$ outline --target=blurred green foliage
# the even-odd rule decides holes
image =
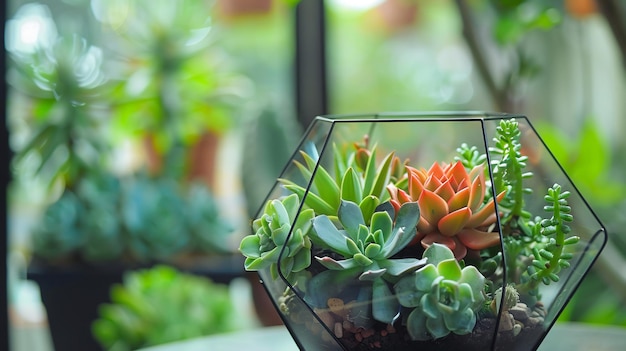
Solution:
[[[201,135],[208,133],[223,134],[236,125],[236,113],[250,87],[248,79],[234,70],[228,56],[221,48],[212,15],[212,2],[123,0],[95,1],[52,6],[31,2],[19,8],[9,26],[9,82],[16,102],[10,108],[11,127],[21,124],[24,128],[12,144],[16,157],[11,161],[17,183],[30,176],[48,185],[47,197],[53,200],[32,232],[33,255],[37,258],[52,262],[91,261],[143,261],[166,260],[184,254],[230,253],[235,247],[227,240],[234,228],[222,218],[223,212],[207,185],[196,182],[190,172],[190,151]],[[154,141],[157,156],[164,166],[150,174],[136,165],[120,165],[119,152],[123,141],[131,140],[141,145],[148,138]],[[100,33],[91,33],[90,41],[75,34],[58,13],[67,7],[91,15],[92,22],[101,21]],[[18,171],[34,163],[34,174],[26,175]],[[32,26],[41,26],[41,31],[32,30]]]
[[[17,107],[20,113],[27,116],[31,142],[16,146],[16,162],[36,162],[37,174],[51,183],[60,178],[72,188],[81,174],[92,167],[105,169],[102,151],[129,136],[139,138],[146,132],[155,134],[160,153],[170,153],[171,167],[182,161],[181,146],[191,144],[204,128],[218,132],[240,127],[244,136],[243,174],[250,215],[256,211],[292,149],[300,131],[294,125],[290,70],[292,46],[290,12],[273,11],[270,15],[222,24],[206,18],[212,1],[93,0],[93,9],[100,9],[99,23],[88,16],[74,16],[78,11],[58,11],[69,15],[57,23],[61,34],[57,44],[26,55],[12,52],[8,81],[17,92],[28,97],[28,105]],[[417,21],[404,31],[389,33],[372,23],[371,11],[363,13],[340,11],[328,3],[328,53],[330,98],[333,112],[401,110],[512,108],[511,112],[521,112],[538,101],[530,101],[523,85],[553,67],[543,67],[527,44],[527,39],[561,27],[570,19],[563,1],[521,0],[435,1],[411,0],[419,5]],[[578,139],[549,124],[557,117],[547,114],[535,117],[541,135],[582,192],[607,223],[615,244],[626,247],[620,231],[625,224],[624,146],[609,145],[590,121],[583,125]],[[93,197],[71,191],[51,207],[45,218],[49,232],[55,227],[63,228],[59,237],[45,239],[47,251],[69,252],[83,243],[74,224],[93,217],[92,230],[98,237],[93,247],[80,254],[89,257],[117,255],[131,246],[115,247],[113,229],[142,216],[166,220],[165,229],[182,226],[176,218],[157,215],[168,208],[159,204],[120,216],[112,204],[132,197],[119,195],[128,189],[127,179],[103,183],[102,201],[85,200]],[[620,293],[604,288],[607,283],[594,274],[588,276],[561,318],[609,323],[624,323]],[[464,47],[459,8],[453,5],[463,2],[471,6],[480,52],[487,56],[488,78],[495,82],[495,93],[484,100],[485,88],[476,82],[477,66],[466,64],[471,59]],[[158,257],[185,245],[190,239],[185,234],[180,238],[163,238],[153,244]],[[145,257],[152,257],[145,242],[151,233],[145,230],[133,241],[134,252]],[[147,195],[143,190],[135,190],[135,203],[162,198],[175,198],[171,187],[168,194]],[[88,40],[66,34],[79,23],[92,22],[84,33]],[[252,92],[248,81],[233,72],[235,65],[262,88]],[[135,180],[138,189],[151,188],[156,181],[145,178]],[[64,1],[61,6],[90,6],[90,1]],[[242,108],[241,97],[249,93],[245,108],[235,110],[246,119],[233,116],[233,108]],[[92,215],[84,215],[85,208],[94,208]],[[294,5],[297,0],[278,1]],[[552,92],[542,89],[550,100]],[[492,101],[510,99],[497,105]],[[106,28],[105,34],[93,30]],[[563,85],[579,82],[566,80]]]
[[[17,91],[30,97],[31,105],[20,107],[30,110],[32,136],[27,143],[17,150],[13,161],[14,165],[31,156],[36,157],[38,165],[34,174],[52,185],[59,177],[69,186],[91,168],[98,166],[101,161],[101,155],[107,148],[102,135],[104,128],[102,115],[103,107],[102,95],[108,87],[105,74],[102,69],[103,61],[102,50],[89,44],[84,38],[75,35],[70,37],[61,37],[49,46],[39,46],[32,52],[14,52],[10,56],[11,62],[7,77],[8,81]]]
[[[493,32],[496,42],[502,45],[518,43],[525,35],[534,30],[549,30],[560,23],[562,18],[562,14],[556,2],[547,2],[543,0],[488,0],[497,14]]]
[[[111,303],[100,306],[99,317],[92,325],[93,334],[101,345],[108,351],[126,351],[218,333],[231,331],[236,328],[233,302],[229,296],[228,285],[213,283],[210,279],[179,272],[172,267],[160,265],[147,270],[130,272],[125,275],[123,285],[117,284],[111,288]]]
[[[59,199],[48,207],[33,232],[33,257],[63,264],[77,261],[100,262],[104,261],[147,262],[171,260],[182,254],[222,254],[234,251],[228,239],[233,227],[220,216],[218,205],[207,187],[194,182],[185,188],[170,178],[154,178],[144,174],[119,178],[105,173],[95,174],[79,179],[76,190],[66,190]]]
[[[222,134],[237,124],[237,108],[250,93],[251,86],[247,78],[235,71],[230,58],[223,49],[218,27],[212,16],[213,2],[156,0],[133,0],[129,1],[99,1],[99,9],[107,30],[104,34],[108,50],[118,56],[120,64],[112,74],[117,83],[110,99],[115,131],[125,137],[143,137],[147,134],[154,138],[157,151],[170,164],[164,171],[180,170],[181,149],[195,143],[203,133],[210,132]],[[127,12],[122,21],[114,15],[121,12]]]
[[[543,140],[549,147],[554,156],[562,165],[582,193],[588,197],[589,201],[603,207],[612,207],[623,201],[626,197],[626,184],[622,181],[615,178],[613,163],[613,154],[611,146],[601,133],[592,116],[585,119],[578,136],[574,138],[564,133],[563,130],[552,124],[542,123],[538,127]]]
[[[608,232],[612,239],[608,243],[618,250],[603,253],[589,275],[583,280],[576,293],[559,317],[560,321],[580,321],[585,323],[626,325],[626,308],[624,304],[624,294],[619,290],[626,282],[611,282],[617,290],[607,289],[607,282],[603,280],[619,278],[605,273],[605,264],[613,266],[623,261],[626,254],[626,243],[620,233],[624,219],[619,219],[626,203],[626,186],[621,178],[620,169],[615,167],[615,148],[603,137],[594,118],[591,116],[586,118],[578,136],[573,138],[554,125],[543,123],[538,126],[541,137],[581,192],[595,209],[598,216],[606,223]]]

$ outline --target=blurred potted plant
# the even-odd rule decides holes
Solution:
[[[227,285],[215,283],[209,279],[180,272],[172,267],[159,265],[149,269],[127,272],[123,284],[115,284],[111,289],[111,303],[99,306],[99,317],[92,325],[93,333],[104,349],[110,350],[126,351],[218,333],[233,331],[237,328],[234,304],[230,297]]]
[[[116,132],[124,136],[140,140],[146,148],[148,166],[152,173],[183,179],[201,179],[211,186],[215,186],[215,164],[221,136],[236,124],[236,109],[241,107],[243,99],[250,92],[251,84],[247,78],[235,72],[225,51],[215,44],[219,31],[210,14],[213,9],[212,3],[192,1],[157,1],[135,0],[124,4],[112,2],[98,2],[102,20],[109,30],[106,36],[111,50],[117,53],[121,67],[115,80],[120,83],[114,87],[112,112],[114,116]],[[123,6],[128,15],[122,20],[114,16],[120,11],[119,6]]]
[[[316,119],[268,197],[267,204],[253,223],[254,234],[245,237],[240,244],[247,270],[257,271],[299,348],[340,350],[407,349],[531,350],[536,349],[606,242],[606,231],[547,150],[524,116],[461,114],[394,114],[359,116],[323,116]]]
[[[217,0],[217,6],[221,15],[225,18],[229,19],[244,16],[264,14],[271,12],[273,4],[273,0]]]
[[[385,0],[375,7],[373,14],[377,15],[377,19],[384,29],[392,33],[400,31],[409,28],[415,24],[418,19],[419,6],[418,1],[412,0]]]
[[[186,155],[207,130],[219,135],[232,124],[228,99],[237,96],[226,82],[215,77],[229,70],[219,68],[223,61],[206,61],[207,46],[185,40],[179,31],[168,35],[169,24],[150,31],[153,36],[166,36],[167,40],[149,42],[155,45],[152,58],[128,52],[129,62],[144,60],[157,63],[137,69],[140,77],[133,79],[135,91],[112,74],[113,62],[103,61],[103,51],[77,36],[57,37],[28,51],[11,50],[13,60],[9,80],[15,90],[25,97],[28,118],[32,132],[27,143],[16,147],[15,164],[39,162],[35,175],[49,184],[55,195],[33,233],[33,259],[29,268],[29,278],[39,281],[56,349],[94,349],[98,347],[91,335],[88,325],[96,318],[96,304],[107,301],[109,285],[121,281],[124,270],[166,262],[199,274],[209,275],[216,281],[225,282],[243,273],[239,267],[240,255],[233,255],[232,228],[222,217],[223,212],[209,189],[210,183],[204,176],[191,175],[193,162]],[[124,176],[112,170],[118,161],[113,155],[112,134],[131,130],[115,127],[134,125],[132,130],[141,136],[152,135],[159,154],[165,154],[162,169],[149,172],[129,168]],[[182,2],[176,20],[186,25],[187,35],[199,34],[198,40],[205,39],[209,14]],[[169,1],[159,7],[143,3],[145,8],[170,16]],[[195,29],[191,20],[203,17],[203,26]],[[70,307],[53,298],[67,299]],[[147,27],[134,28],[144,35]],[[145,83],[144,90],[136,87]],[[208,151],[215,153],[216,145]],[[172,29],[182,28],[173,24]]]

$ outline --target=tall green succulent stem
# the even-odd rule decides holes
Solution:
[[[573,221],[573,217],[570,213],[572,208],[566,203],[570,193],[562,190],[560,185],[556,184],[549,188],[545,200],[549,203],[543,208],[553,214],[550,219],[545,219],[541,221],[541,234],[550,238],[544,248],[533,247],[533,253],[534,257],[531,268],[529,266],[530,280],[522,287],[521,291],[533,293],[541,282],[547,285],[551,283],[559,280],[558,274],[562,268],[566,268],[570,266],[568,260],[572,258],[572,255],[564,252],[565,246],[575,244],[579,241],[579,237],[575,236],[566,236],[571,232],[571,228],[566,224]]]
[[[517,218],[521,217],[524,205],[523,194],[522,181],[522,168],[517,161],[516,153],[512,148],[508,151],[513,154],[508,156],[514,162],[511,162],[512,166],[510,168],[509,173],[515,177],[515,181],[511,183],[514,185],[514,190],[512,191],[514,198],[513,202],[514,206],[511,210],[511,214],[513,218]]]
[[[521,154],[520,132],[518,122],[513,119],[509,120],[502,120],[497,128],[497,136],[495,139],[496,145],[489,150],[495,153],[502,155],[502,159],[495,162],[494,173],[494,185],[498,193],[508,189],[507,199],[501,204],[508,208],[508,213],[502,220],[503,224],[508,224],[514,227],[520,227],[519,229],[526,232],[527,228],[523,228],[523,222],[518,219],[528,217],[524,210],[524,201],[523,194],[531,191],[523,187],[523,179],[533,175],[529,172],[524,173],[523,169],[526,165],[527,157]]]

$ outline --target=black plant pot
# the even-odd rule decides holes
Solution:
[[[39,285],[42,301],[46,310],[51,337],[55,350],[98,350],[102,349],[91,333],[91,324],[98,316],[98,306],[103,303],[110,302],[109,289],[113,284],[122,282],[124,269],[104,269],[91,266],[75,267],[54,267],[41,264],[33,264],[29,267],[28,278]]]
[[[99,306],[110,301],[110,287],[117,283],[122,283],[124,275],[127,271],[149,268],[158,263],[135,265],[123,265],[119,263],[92,265],[85,264],[70,266],[57,266],[49,265],[39,261],[33,261],[29,267],[27,277],[39,285],[42,301],[46,310],[50,332],[54,348],[58,351],[70,351],[103,350],[92,334],[91,328],[93,321],[97,319]],[[217,283],[227,284],[234,278],[243,276],[242,264],[243,260],[239,255],[228,255],[179,264],[171,264],[182,271],[206,277]]]

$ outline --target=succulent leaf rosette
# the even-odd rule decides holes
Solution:
[[[456,257],[460,259],[466,256],[468,250],[481,250],[498,244],[500,240],[498,231],[488,230],[496,221],[496,212],[493,199],[485,203],[484,201],[487,188],[485,181],[484,168],[482,164],[472,168],[469,173],[461,161],[450,164],[434,163],[428,170],[408,167],[408,192],[398,188],[393,184],[387,185],[392,197],[392,204],[397,207],[404,203],[417,201],[422,211],[420,219],[418,223],[416,241],[420,241],[423,246],[427,247],[434,243],[439,243],[448,246],[454,253]],[[504,196],[505,190],[496,196],[499,202]]]
[[[435,243],[426,249],[423,256],[429,263],[412,274],[401,279],[394,287],[398,295],[398,300],[403,307],[413,308],[407,318],[407,328],[412,340],[424,340],[441,338],[451,333],[462,334],[470,334],[476,323],[476,313],[482,307],[485,300],[483,289],[485,281],[484,276],[473,266],[461,267],[450,249],[444,245]]]
[[[339,221],[344,229],[338,229],[327,216],[316,217],[313,221],[314,230],[310,233],[315,242],[319,242],[341,256],[341,259],[335,259],[329,256],[320,257],[316,256],[316,260],[331,271],[341,271],[355,275],[358,280],[372,282],[372,295],[378,297],[373,304],[373,317],[377,320],[391,323],[398,311],[397,303],[384,298],[393,295],[386,281],[394,281],[405,273],[413,271],[424,264],[426,260],[411,258],[391,259],[413,239],[416,225],[419,217],[419,207],[414,203],[407,203],[400,208],[396,217],[392,207],[388,207],[389,212],[384,210],[375,212],[372,216],[371,225],[367,226],[360,209],[355,203],[343,201],[339,210]]]
[[[283,274],[287,277],[293,272],[300,272],[309,266],[311,262],[311,242],[308,236],[313,216],[313,210],[304,210],[298,215],[300,200],[296,194],[292,194],[281,200],[272,200],[267,202],[262,216],[253,222],[253,227],[255,234],[244,237],[240,245],[240,250],[245,257],[245,269],[253,271],[269,267],[274,280],[279,276],[278,261],[282,250],[285,250],[284,258],[280,263]],[[299,220],[293,225],[293,234],[289,237],[292,230],[292,223],[297,215]]]

